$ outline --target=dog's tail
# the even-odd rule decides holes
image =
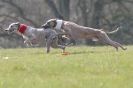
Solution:
[[[120,29],[120,27],[117,27],[117,29],[110,32],[105,32],[108,34],[113,34],[119,31]]]

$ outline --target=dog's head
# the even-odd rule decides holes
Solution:
[[[46,22],[46,23],[41,26],[46,29],[49,28],[54,28],[57,24],[56,19],[51,19],[47,21]]]
[[[41,26],[46,29],[48,28],[55,29],[61,29],[61,28],[63,21],[58,19],[51,19],[47,21],[46,22],[46,23]]]
[[[16,32],[18,29],[20,25],[20,23],[18,22],[14,23],[11,23],[7,29],[5,29],[6,32],[11,33]]]

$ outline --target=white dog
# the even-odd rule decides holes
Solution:
[[[64,53],[65,51],[65,46],[61,45],[58,45],[58,35],[55,30],[52,30],[48,28],[49,29],[39,28],[34,28],[30,26],[25,25],[27,24],[22,24],[18,22],[16,23],[11,23],[7,29],[4,30],[7,31],[9,33],[15,32],[16,33],[20,35],[26,40],[23,42],[27,44],[28,45],[38,44],[36,43],[40,42],[45,39],[46,39],[47,47],[47,53],[51,52],[50,51],[50,47],[57,48],[59,48],[63,50]]]

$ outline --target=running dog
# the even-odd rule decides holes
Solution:
[[[61,45],[58,45],[58,35],[56,31],[55,30],[51,30],[50,28],[45,29],[43,28],[36,28],[29,26],[25,24],[22,24],[18,22],[14,23],[11,23],[7,29],[5,29],[6,32],[11,33],[15,32],[16,33],[20,35],[24,38],[25,41],[23,42],[28,45],[29,45],[33,46],[31,45],[37,44],[43,40],[46,39],[46,43],[47,47],[46,45],[47,49],[47,53],[51,52],[50,51],[50,47],[57,48],[59,48],[63,50],[64,53],[65,51],[65,46]]]
[[[48,28],[53,29],[57,31],[58,30],[59,32],[59,30],[63,31],[61,30],[65,31],[65,35],[66,33],[68,38],[69,37],[71,39],[91,39],[95,41],[100,41],[109,45],[113,46],[118,52],[118,47],[119,47],[124,50],[128,49],[124,47],[119,43],[114,41],[109,38],[106,32],[105,33],[102,29],[98,29],[82,26],[77,24],[73,22],[67,21],[56,19],[51,19],[47,21],[46,22],[44,25],[41,26],[44,28]],[[115,31],[109,32],[108,32],[109,34],[117,32],[119,29],[118,27]]]

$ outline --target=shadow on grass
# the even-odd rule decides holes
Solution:
[[[82,54],[92,54],[95,53],[93,54],[98,53],[107,53],[107,51],[97,51],[93,50],[95,51],[89,50],[91,51],[66,51],[71,54],[69,55]],[[62,52],[53,52],[51,51],[50,53],[46,53],[45,51],[43,52],[35,52],[32,54],[42,55],[42,54],[46,55],[46,54],[50,55],[51,53],[51,55],[58,54],[62,54]],[[109,50],[108,53],[110,52]]]
[[[78,51],[74,52],[69,52],[72,54],[86,54],[95,53],[95,51]]]
[[[72,54],[92,54],[95,53],[93,54],[98,53],[107,53],[107,51],[76,51],[74,52],[69,52]],[[108,53],[110,52],[109,50]]]
[[[103,53],[108,53],[106,51],[66,51],[71,54],[70,55],[83,54],[95,54],[98,53],[96,54],[100,53],[98,54]],[[62,54],[62,52],[52,52],[48,53],[48,54],[54,55],[55,54]],[[46,52],[44,53],[39,53],[42,54],[47,54]],[[110,51],[108,51],[109,54]]]

